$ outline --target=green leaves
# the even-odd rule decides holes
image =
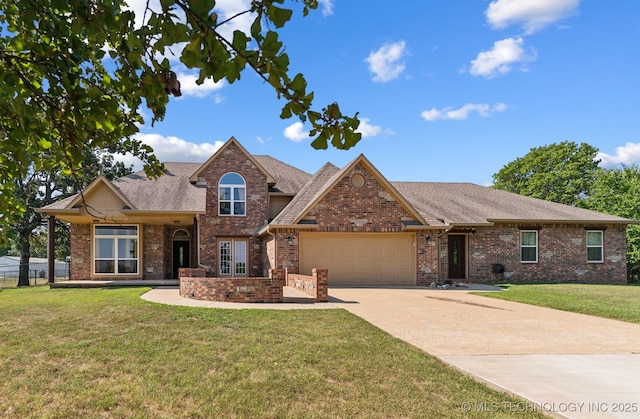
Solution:
[[[288,22],[291,18],[293,13],[292,10],[280,8],[273,5],[274,4],[269,4],[267,7],[266,13],[268,17],[274,24],[276,28],[280,28],[284,26],[286,22]]]
[[[293,17],[292,7],[285,7],[286,0],[254,0],[246,11],[218,18],[214,0],[160,0],[160,8],[147,8],[144,12],[147,22],[134,28],[134,12],[125,9],[125,0],[66,1],[60,0],[35,0],[27,2],[0,0],[0,132],[0,170],[4,173],[20,173],[21,168],[35,166],[70,173],[78,171],[84,159],[82,151],[86,146],[107,149],[113,153],[131,153],[142,159],[149,174],[161,174],[163,169],[151,150],[132,138],[144,121],[142,105],[150,109],[152,123],[163,119],[169,99],[157,77],[160,71],[170,70],[171,62],[166,57],[172,50],[184,65],[199,72],[198,84],[207,80],[237,82],[246,70],[252,71],[265,81],[283,102],[280,118],[295,118],[311,124],[314,147],[350,148],[359,141],[357,113],[353,118],[343,115],[337,104],[330,104],[320,112],[313,109],[314,95],[302,74],[289,75],[290,59],[277,32]],[[0,178],[0,213],[5,221],[18,211],[11,183]],[[237,29],[230,40],[224,30],[234,19],[248,16],[253,19],[248,34]],[[318,7],[317,0],[295,0],[303,4],[302,15]]]
[[[575,205],[588,194],[597,169],[598,163],[595,159],[597,154],[597,149],[585,143],[579,145],[574,142],[564,142],[531,149],[527,155],[508,164],[493,176],[495,188],[569,205]]]

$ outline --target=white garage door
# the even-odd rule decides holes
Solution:
[[[329,285],[354,285],[373,286],[396,285],[416,285],[414,234],[392,233],[387,234],[373,233],[301,233],[300,242],[301,274],[310,274],[313,268],[325,268],[329,270]]]

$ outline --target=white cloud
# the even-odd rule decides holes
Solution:
[[[214,10],[218,15],[218,23],[228,19],[233,18],[232,20],[216,28],[219,33],[227,39],[231,41],[233,38],[233,33],[235,30],[239,30],[249,35],[251,25],[255,19],[256,15],[253,13],[237,14],[251,9],[251,0],[217,0]]]
[[[295,142],[299,142],[309,138],[309,131],[304,131],[304,124],[298,121],[286,127],[283,133],[285,137]],[[356,130],[356,131],[362,135],[362,138],[372,137],[378,135],[383,129],[379,126],[369,124],[370,118],[360,118],[360,124]]]
[[[324,17],[328,16],[333,15],[333,1],[331,0],[319,0],[318,2],[322,7],[322,13]]]
[[[376,51],[371,53],[365,60],[369,66],[369,70],[374,74],[373,81],[378,82],[386,82],[396,78],[405,70],[405,64],[400,60],[405,56],[406,52],[405,50],[406,44],[404,40],[395,43],[385,44]]]
[[[176,74],[177,78],[180,82],[181,91],[183,96],[199,97],[203,97],[207,96],[211,93],[221,89],[227,84],[223,81],[215,82],[211,79],[205,79],[203,84],[199,85],[195,82],[198,78],[197,73],[183,73],[181,72]],[[220,98],[216,97],[214,102],[219,103],[221,102]]]
[[[231,18],[233,19],[217,28],[218,32],[229,40],[233,40],[233,32],[237,29],[246,33],[250,33],[250,27],[256,15],[252,13],[238,14],[251,8],[251,0],[217,0],[214,10],[218,15],[218,23]],[[127,0],[128,10],[133,10],[135,14],[135,26],[138,28],[142,26],[144,13],[147,7],[148,0]],[[160,0],[149,0],[149,8],[155,12],[160,12],[162,9],[160,4]],[[177,6],[174,11],[179,17],[179,21],[184,21],[184,14]],[[151,15],[148,11],[146,17],[147,21]],[[331,7],[331,2],[327,0]]]
[[[148,20],[151,14],[147,13],[145,17],[145,11],[148,6],[152,10],[159,12],[162,10],[159,0],[128,0],[126,3],[125,8],[134,12],[135,16],[135,27],[140,28],[143,23],[143,16]]]
[[[601,161],[599,165],[606,168],[612,168],[620,164],[629,165],[636,163],[640,163],[640,143],[628,143],[623,146],[617,147],[615,155],[611,155],[601,152],[597,154],[596,159],[600,159]]]
[[[470,72],[473,75],[478,75],[487,78],[491,78],[508,73],[512,68],[515,63],[525,63],[530,62],[536,59],[536,55],[535,50],[531,49],[531,53],[527,53],[523,47],[524,40],[520,37],[516,38],[509,38],[495,42],[492,49],[488,51],[483,51],[479,53],[476,59],[472,60]]]
[[[143,134],[139,133],[134,136],[134,138],[152,147],[155,155],[160,162],[204,162],[220,148],[225,143],[221,141],[216,141],[213,143],[202,143],[198,144],[189,142],[180,138],[172,136],[167,137],[157,134]],[[140,160],[129,154],[127,155],[116,155],[115,160],[124,162],[126,166],[133,165],[135,170],[141,170],[142,164]]]
[[[309,138],[309,131],[304,131],[304,127],[303,123],[298,121],[285,128],[284,132],[284,136],[292,141],[299,142],[305,139]]]
[[[487,117],[492,115],[493,113],[506,111],[507,107],[505,103],[498,103],[492,107],[487,104],[480,104],[466,103],[462,108],[455,109],[448,107],[440,109],[432,108],[433,109],[421,113],[422,118],[430,122],[441,120],[463,120],[467,119],[470,113],[476,113],[482,117]]]
[[[490,3],[485,13],[487,20],[492,27],[496,29],[502,29],[514,24],[521,24],[528,35],[539,30],[546,26],[576,13],[581,0],[495,0]]]
[[[370,118],[360,118],[360,124],[356,130],[356,131],[362,135],[362,138],[372,137],[378,135],[383,129],[379,126],[369,124]]]

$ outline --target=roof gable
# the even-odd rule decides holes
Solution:
[[[397,201],[402,208],[419,222],[426,225],[426,220],[415,209],[375,167],[362,153],[358,157],[341,169],[336,168],[333,164],[328,163],[324,166],[311,178],[307,184],[281,214],[273,220],[272,224],[283,225],[294,225],[299,224],[308,212],[326,196],[329,192],[335,188],[338,183],[346,177],[358,166],[362,167],[369,172],[389,195],[391,199]]]
[[[131,209],[135,209],[135,207],[125,195],[111,182],[102,175],[97,178],[81,193],[76,195],[74,199],[67,204],[66,209],[70,209],[80,204],[94,208],[103,208],[111,210],[117,209],[121,209],[126,206]]]
[[[222,147],[218,150],[189,177],[190,183],[196,183],[200,175],[211,163],[224,154],[227,149],[232,145],[236,146],[251,162],[259,171],[265,175],[268,184],[271,185],[275,184],[275,180],[271,174],[260,164],[256,158],[252,155],[232,136]]]

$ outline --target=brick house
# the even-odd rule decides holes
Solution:
[[[164,163],[169,173],[150,181],[142,171],[111,182],[100,176],[80,194],[58,201],[38,211],[71,224],[71,279],[177,279],[179,267],[205,268],[208,277],[265,277],[269,269],[285,268],[292,273],[309,274],[313,268],[329,269],[329,285],[428,285],[438,281],[487,282],[506,280],[514,282],[549,281],[574,281],[600,283],[626,283],[626,229],[631,220],[466,183],[390,182],[362,154],[341,169],[328,163],[312,175],[268,156],[252,155],[233,137],[204,163]]]

